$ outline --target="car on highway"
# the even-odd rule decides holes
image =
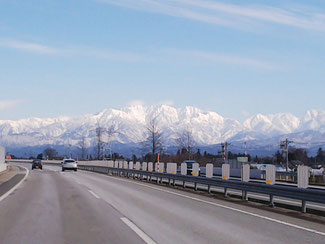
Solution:
[[[34,159],[32,162],[32,170],[35,169],[41,169],[42,171],[42,163],[41,159]]]
[[[77,171],[78,168],[77,163],[74,159],[64,159],[61,163],[62,167],[62,171],[68,170],[72,170]]]

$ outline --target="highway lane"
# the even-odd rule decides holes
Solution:
[[[30,171],[30,174],[26,181],[12,194],[0,202],[0,243],[6,244],[17,243],[56,243],[144,243],[142,239],[136,234],[121,220],[122,214],[102,200],[96,198],[85,188],[68,178],[63,176],[59,173],[54,171],[44,169],[43,171],[39,170]]]
[[[60,168],[56,166],[45,166],[44,172],[32,171],[28,180],[16,193],[0,203],[0,233],[8,243],[36,243],[28,241],[36,237],[40,240],[52,240],[56,243],[138,243],[145,242],[126,225],[124,217],[131,221],[149,237],[157,243],[304,243],[324,243],[325,233],[325,224],[313,222],[230,202],[206,197],[165,187],[117,177],[113,177],[87,172],[60,172]],[[3,223],[6,218],[9,222]]]

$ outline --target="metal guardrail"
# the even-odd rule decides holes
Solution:
[[[325,190],[315,189],[307,189],[291,186],[269,185],[262,183],[248,182],[244,182],[232,180],[225,180],[213,178],[199,177],[185,175],[162,173],[120,168],[111,168],[100,166],[92,166],[78,165],[79,169],[101,173],[107,174],[112,173],[112,174],[137,177],[141,179],[152,180],[153,176],[159,184],[163,179],[168,180],[169,184],[175,185],[175,181],[183,181],[183,187],[185,187],[185,182],[189,182],[194,183],[195,190],[197,190],[197,184],[206,185],[208,189],[209,194],[212,186],[224,188],[224,193],[227,197],[227,190],[230,189],[239,190],[243,192],[243,199],[247,200],[247,193],[249,192],[258,193],[270,196],[270,206],[274,207],[274,196],[283,197],[302,201],[301,211],[305,213],[306,211],[306,202],[325,203]]]

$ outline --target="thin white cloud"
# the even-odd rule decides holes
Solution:
[[[82,47],[75,47],[59,48],[41,44],[37,43],[28,42],[13,40],[8,40],[2,41],[0,39],[0,47],[10,48],[35,54],[49,55],[70,56],[78,56],[98,58],[107,60],[112,61],[133,62],[142,61],[150,58],[142,54],[133,53],[120,51],[106,50],[101,50],[96,48]]]
[[[0,41],[0,46],[5,47],[21,50],[34,53],[43,54],[62,54],[63,52],[63,50],[35,43],[25,42],[13,40],[8,40],[10,41]]]
[[[24,103],[26,101],[19,99],[15,100],[0,100],[0,110],[6,110],[11,109],[19,105],[20,104]]]
[[[219,1],[191,0],[107,0],[95,0],[98,2],[149,12],[163,14],[176,17],[180,17],[198,21],[210,23],[218,25],[245,29],[250,26],[267,22],[277,24],[306,29],[321,31],[325,31],[325,13],[313,10],[309,7],[301,8],[285,8],[273,7],[265,5],[244,5],[224,3]]]
[[[163,54],[164,53],[180,58],[180,57],[185,59],[189,62],[205,62],[211,64],[227,64],[232,65],[249,67],[256,68],[271,70],[276,68],[275,65],[268,62],[256,59],[227,55],[210,52],[194,50],[188,50],[170,49],[161,50]]]

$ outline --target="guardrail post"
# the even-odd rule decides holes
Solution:
[[[208,194],[212,193],[211,192],[211,185],[208,185]]]
[[[302,213],[306,213],[307,209],[306,202],[305,200],[302,200],[302,207],[301,211]]]
[[[269,206],[273,208],[274,206],[274,197],[275,196],[271,195],[270,196]]]
[[[242,191],[242,200],[248,201],[246,200],[248,200],[248,196],[247,191]]]
[[[224,191],[224,197],[227,198],[228,196],[228,190],[225,186]]]
[[[183,181],[183,187],[185,190],[185,181]]]
[[[197,183],[195,181],[194,186],[194,190],[197,191]]]

